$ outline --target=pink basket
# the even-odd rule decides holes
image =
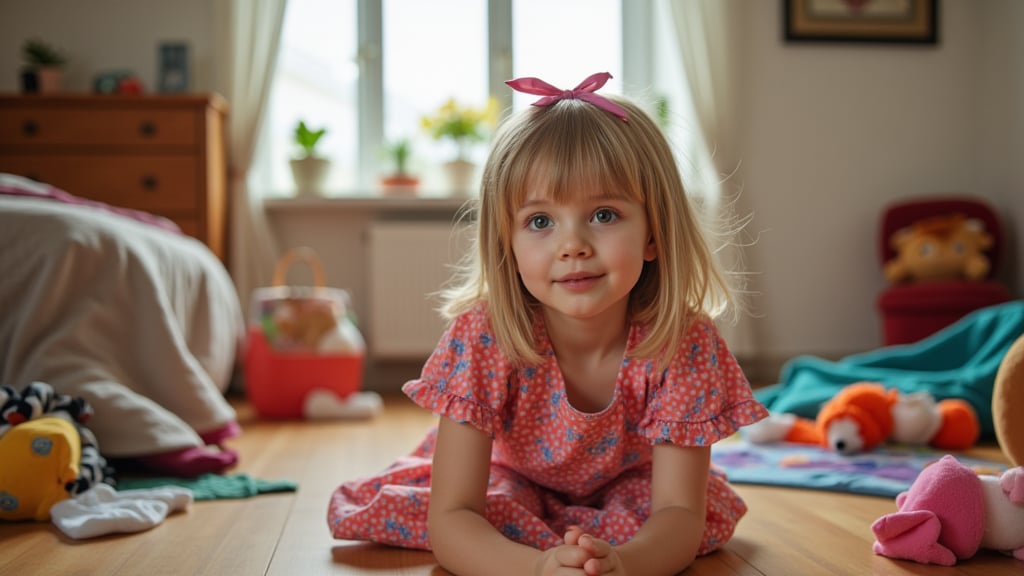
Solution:
[[[270,418],[301,418],[306,397],[315,390],[326,390],[342,399],[361,389],[365,352],[361,337],[347,316],[348,296],[344,290],[325,287],[322,266],[316,254],[308,248],[299,248],[289,252],[277,263],[272,287],[257,289],[253,294],[244,363],[245,387],[248,399],[260,416]],[[295,260],[304,260],[313,272],[315,285],[302,287],[286,286],[285,279],[288,269]],[[334,335],[332,342],[345,342],[344,346],[321,349],[317,344]]]

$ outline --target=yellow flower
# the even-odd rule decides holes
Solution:
[[[452,97],[442,105],[434,115],[428,115],[421,118],[422,128],[437,140],[450,139],[457,145],[459,158],[464,158],[468,148],[472,143],[484,141],[489,137],[491,129],[496,125],[498,113],[497,102],[494,98],[490,98],[486,106],[480,108],[462,105]]]

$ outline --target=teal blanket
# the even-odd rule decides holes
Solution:
[[[1024,331],[1024,301],[1019,300],[977,310],[939,332],[913,344],[890,346],[832,361],[810,356],[799,356],[786,363],[782,370],[779,383],[756,391],[755,395],[771,412],[792,413],[808,418],[815,418],[821,405],[830,399],[844,386],[858,381],[874,381],[903,392],[928,391],[939,400],[958,397],[970,403],[978,414],[983,438],[995,438],[991,405],[995,377],[999,366],[1008,349]]]

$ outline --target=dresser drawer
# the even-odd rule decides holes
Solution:
[[[23,175],[53,185],[77,196],[117,206],[150,212],[175,221],[184,232],[201,240],[222,260],[226,258],[227,204],[227,151],[225,137],[227,103],[217,94],[129,95],[99,95],[79,93],[63,93],[52,95],[0,95],[0,171]]]
[[[85,155],[29,155],[7,154],[0,156],[0,171],[22,175],[54,186],[77,195],[110,204],[172,216],[186,212],[193,215],[199,204],[198,197],[203,189],[199,174],[200,170],[194,157],[167,155],[156,156],[138,155],[105,156]]]
[[[139,147],[154,146],[196,146],[198,141],[199,119],[197,113],[191,110],[155,109],[118,109],[92,108],[85,110],[26,105],[5,107],[0,114],[0,146],[62,145],[127,146]]]
[[[205,241],[207,240],[198,221],[194,218],[172,218],[172,220],[181,230],[186,235]]]

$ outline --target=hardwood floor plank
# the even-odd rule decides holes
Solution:
[[[285,445],[289,446],[291,467],[289,475],[299,481],[300,486],[291,515],[284,527],[278,549],[269,567],[268,575],[309,574],[405,574],[414,575],[443,574],[429,552],[405,550],[366,543],[334,540],[330,534],[326,518],[327,505],[331,494],[342,482],[377,473],[414,448],[436,421],[435,417],[404,399],[388,399],[388,421],[313,422],[277,431],[278,435],[286,437]]]
[[[447,576],[430,553],[331,538],[325,515],[330,494],[341,482],[376,473],[413,449],[437,419],[402,397],[388,399],[384,413],[370,420],[317,422],[259,420],[245,404],[237,405],[244,435],[229,442],[242,454],[238,471],[266,480],[288,479],[299,483],[296,493],[267,494],[245,499],[195,502],[188,511],[170,516],[164,523],[146,532],[76,541],[64,537],[51,523],[0,523],[0,576],[57,576],[86,574],[139,575],[354,575]],[[688,576],[791,576],[834,574],[890,576],[1019,576],[1024,573],[1024,562],[987,552],[950,569],[882,558],[872,552],[871,522],[896,508],[893,499],[786,488],[735,484],[751,510],[740,523],[733,539],[720,552],[698,559],[684,574]],[[970,452],[974,456],[1001,460],[999,451],[989,448]]]
[[[733,551],[725,548],[703,557],[698,558],[685,572],[685,576],[762,576],[763,572],[758,570]]]
[[[896,509],[894,500],[888,498],[737,484],[736,488],[751,509],[740,523],[734,538],[726,547],[766,575],[807,574],[871,574],[881,576],[916,574],[958,574],[980,576],[1004,576],[1024,574],[1024,564],[1010,558],[986,552],[953,568],[926,566],[911,562],[894,560],[873,554],[874,536],[869,527],[876,519]]]

